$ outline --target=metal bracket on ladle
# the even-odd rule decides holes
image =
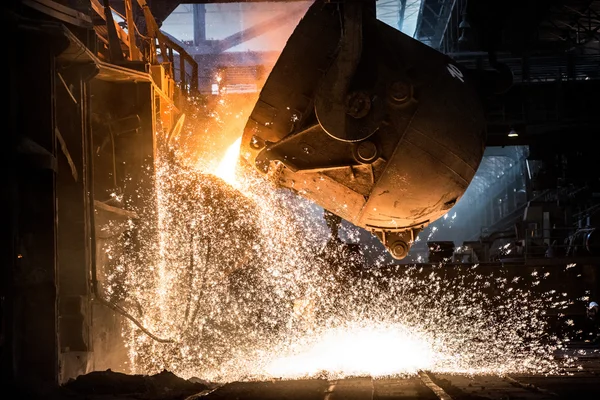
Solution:
[[[395,259],[402,259],[406,257],[411,247],[417,236],[422,230],[425,224],[426,224],[430,221],[426,221],[421,224],[414,226],[396,230],[392,229],[378,228],[371,228],[371,232],[377,236]]]
[[[343,5],[343,30],[338,54],[332,65],[325,75],[315,98],[315,112],[320,125],[327,134],[340,141],[355,142],[366,139],[377,131],[381,121],[383,108],[371,93],[363,90],[351,91],[351,84],[356,74],[359,63],[361,61],[363,40],[363,22],[365,6],[364,1],[346,1]]]

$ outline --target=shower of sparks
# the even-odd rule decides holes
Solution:
[[[323,223],[310,204],[289,191],[274,188],[257,172],[236,168],[240,138],[229,149],[217,170],[196,170],[170,154],[160,154],[156,167],[156,209],[137,210],[144,220],[127,222],[121,251],[106,249],[113,261],[106,270],[105,290],[111,301],[119,303],[149,331],[170,341],[163,343],[153,340],[132,324],[126,324],[122,335],[128,349],[130,373],[151,374],[167,369],[184,378],[196,377],[215,382],[277,378],[336,377],[361,375],[382,376],[410,374],[424,368],[435,372],[492,373],[526,372],[553,373],[561,368],[553,354],[564,346],[563,338],[549,334],[547,316],[567,308],[571,302],[559,292],[535,290],[548,275],[542,273],[517,275],[503,269],[488,275],[475,266],[447,270],[442,266],[426,268],[394,265],[363,265],[359,257],[343,252],[324,252]],[[215,160],[197,165],[218,165]],[[222,181],[235,182],[235,188]]]

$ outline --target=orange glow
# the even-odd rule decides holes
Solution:
[[[433,368],[436,361],[440,361],[444,358],[433,351],[433,340],[422,333],[400,325],[374,324],[370,326],[354,326],[350,326],[324,330],[314,338],[306,338],[308,343],[298,343],[295,347],[295,354],[277,359],[270,363],[265,370],[270,376],[278,378],[302,378],[318,375],[321,371],[326,371],[336,378],[369,375],[374,377],[416,373],[420,370]]]
[[[218,177],[222,179],[226,182],[233,185],[236,183],[237,177],[236,169],[240,153],[241,137],[239,137],[235,142],[228,147],[223,158],[216,169],[215,174]]]

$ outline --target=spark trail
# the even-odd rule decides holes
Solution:
[[[458,274],[449,274],[443,266],[424,269],[413,266],[360,265],[352,260],[323,253],[323,223],[312,205],[293,194],[270,186],[268,182],[236,164],[235,143],[217,170],[201,170],[176,162],[171,155],[162,155],[157,164],[157,215],[154,220],[158,234],[150,239],[142,254],[125,253],[118,262],[119,278],[108,276],[109,293],[128,293],[122,303],[154,334],[173,339],[174,343],[156,343],[132,324],[123,329],[132,372],[150,374],[167,369],[184,378],[195,377],[218,382],[275,378],[334,377],[357,375],[385,376],[411,374],[422,368],[436,372],[493,373],[525,372],[554,373],[560,369],[552,354],[563,345],[563,338],[547,334],[548,315],[568,306],[568,300],[553,291],[534,290],[545,275],[514,276],[502,269],[493,274],[482,274],[477,267],[462,267]]]

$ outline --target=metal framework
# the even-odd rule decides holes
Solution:
[[[482,161],[478,170],[469,187],[469,191],[473,191],[475,196],[479,196],[483,194],[502,177],[503,177],[508,169],[513,167],[513,165],[517,163],[513,159],[503,156],[485,156]]]
[[[585,47],[587,52],[600,53],[600,1],[596,0],[568,0],[538,3],[526,0],[521,3],[508,3],[505,7],[512,7],[516,4],[521,8],[510,15],[512,20],[505,22],[504,29],[519,33],[506,36],[507,42],[501,44],[499,50],[511,47],[520,48],[524,41],[528,41],[530,50],[540,51],[545,49],[551,51]],[[466,32],[470,27],[467,11],[467,0],[423,0],[419,13],[415,38],[445,53],[455,52],[467,49],[474,50],[471,46],[477,46],[475,37],[470,37]],[[481,25],[486,21],[479,21]]]
[[[377,2],[377,17],[385,22],[398,29],[402,31],[406,8],[407,4],[407,0],[381,0]]]
[[[415,32],[415,38],[442,52],[454,51],[458,50],[458,41],[460,37],[459,25],[463,18],[463,14],[465,10],[466,0],[423,0],[420,7],[417,25]]]
[[[554,40],[564,43],[569,46],[584,46],[592,42],[596,42],[600,41],[600,1],[596,0],[585,0],[583,1],[567,1],[562,4],[552,8],[550,16],[539,26],[540,39],[547,40]],[[600,46],[596,45],[594,49],[597,53],[600,53]]]

